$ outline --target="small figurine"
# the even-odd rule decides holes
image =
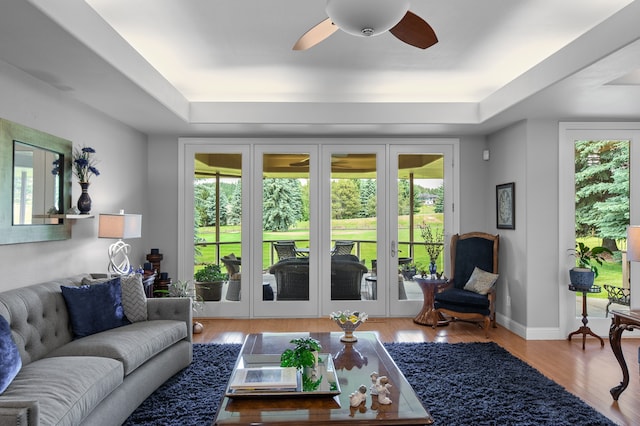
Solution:
[[[380,376],[377,381],[378,382],[377,387],[378,402],[383,405],[387,405],[393,403],[389,397],[390,393],[390,387],[392,387],[388,380],[387,376]]]
[[[370,394],[373,396],[378,394],[377,389],[378,381],[378,373],[374,371],[370,375],[371,380],[372,384],[370,388]]]
[[[365,385],[361,385],[358,389],[358,390],[354,392],[349,395],[350,401],[350,405],[353,407],[357,407],[361,405],[366,399],[366,393],[367,389]]]

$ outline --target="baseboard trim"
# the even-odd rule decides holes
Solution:
[[[566,338],[559,328],[551,328],[541,327],[537,328],[531,327],[527,327],[501,314],[497,313],[496,316],[497,323],[514,333],[526,340],[562,340]]]

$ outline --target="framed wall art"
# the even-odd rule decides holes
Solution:
[[[498,229],[515,229],[515,182],[501,184],[496,186],[496,225]]]

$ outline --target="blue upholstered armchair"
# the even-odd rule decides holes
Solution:
[[[495,306],[496,288],[495,283],[498,271],[498,256],[499,236],[478,232],[474,232],[461,235],[457,234],[451,238],[451,272],[452,276],[447,286],[443,287],[440,292],[436,293],[434,301],[434,319],[433,324],[437,324],[443,313],[454,319],[474,321],[482,321],[488,338],[489,324],[496,328],[495,317]],[[476,277],[481,274],[485,286],[477,285]],[[477,268],[483,272],[473,272]],[[472,274],[474,279],[470,281]]]

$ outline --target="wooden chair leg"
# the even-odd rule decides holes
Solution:
[[[484,329],[486,338],[489,338],[489,332],[491,320],[489,316],[486,316],[484,319]]]

